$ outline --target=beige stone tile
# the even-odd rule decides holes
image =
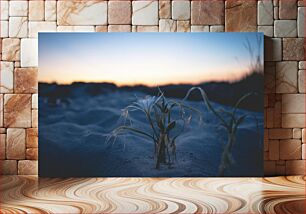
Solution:
[[[296,139],[301,139],[302,137],[302,129],[300,128],[294,128],[293,131],[293,138]]]
[[[109,1],[108,6],[108,24],[131,24],[131,1]]]
[[[29,148],[37,148],[38,146],[38,129],[36,128],[30,128],[26,129],[26,147]]]
[[[15,69],[14,78],[14,92],[17,93],[37,93],[38,89],[38,79],[37,77],[38,73],[37,68],[17,68]]]
[[[9,36],[8,27],[8,23],[10,22],[6,21],[0,21],[0,36],[1,38],[5,38]]]
[[[169,1],[167,1],[161,0],[163,1],[159,1],[159,18],[162,19],[170,19],[171,17],[171,1],[167,0]]]
[[[131,32],[131,25],[108,25],[108,32]]]
[[[283,114],[282,117],[282,127],[285,128],[304,128],[305,126],[305,118],[306,114]]]
[[[0,134],[6,134],[6,128],[0,128]]]
[[[291,139],[292,137],[292,129],[276,128],[274,129],[269,129],[269,139]]]
[[[94,26],[57,26],[57,32],[95,32],[95,30]]]
[[[6,147],[6,134],[0,134],[0,159],[3,160],[5,159]]]
[[[279,160],[279,140],[269,140],[269,160]]]
[[[298,3],[297,3],[299,7],[305,7],[306,5],[305,1],[303,0],[298,0]]]
[[[33,94],[32,97],[32,109],[38,109],[38,94]]]
[[[29,24],[29,37],[32,37],[37,38],[39,32],[56,32],[57,30],[56,22],[37,21],[30,21]]]
[[[0,94],[0,127],[3,127],[3,109],[4,111],[3,105],[3,101],[4,103],[3,98],[3,94]]]
[[[297,1],[295,0],[279,0],[279,18],[282,19],[296,19],[297,17]]]
[[[269,37],[273,37],[274,33],[273,35],[274,31],[274,27],[272,26],[258,26],[258,32],[263,32],[265,36]]]
[[[13,127],[24,128],[31,127],[31,94],[5,94],[4,97],[4,126],[7,127]]]
[[[277,101],[275,102],[274,111],[274,127],[276,128],[280,128],[282,125],[282,121],[281,106],[281,101]]]
[[[13,91],[13,79],[14,73],[13,75],[14,67],[14,63],[12,62],[7,62],[1,61],[0,66],[0,71],[1,69],[0,76],[0,93],[12,93]]]
[[[21,67],[37,67],[38,65],[38,40],[35,38],[27,38],[25,39],[21,39]]]
[[[306,113],[305,104],[305,94],[284,94],[282,97],[282,113]]]
[[[107,32],[108,30],[108,26],[104,25],[106,26],[96,26],[95,29],[96,32]]]
[[[292,139],[290,140],[280,140],[279,145],[280,143],[280,159],[285,160],[297,160],[301,159],[301,142],[300,140]]]
[[[261,0],[263,1],[258,1],[258,7],[257,11],[258,11],[257,17],[257,21],[258,25],[273,25],[273,2],[270,0]]]
[[[177,30],[177,25],[175,20],[169,19],[160,19],[159,22],[159,32],[176,32]]]
[[[56,7],[57,1],[53,0],[49,0],[45,1],[45,20],[48,21],[56,21]]]
[[[273,16],[274,20],[278,20],[279,18],[279,7],[274,7],[273,14]]]
[[[236,31],[243,32],[247,32],[251,31],[252,32],[257,31],[257,19],[255,14],[257,13],[257,2],[252,0],[247,1],[241,0],[228,0],[226,1],[225,14],[225,31],[229,32]]]
[[[60,25],[68,25],[66,26],[73,25],[107,25],[107,1],[98,1],[94,0],[82,1],[67,1],[61,0],[57,2],[57,24]]]
[[[299,7],[298,10],[297,26],[298,33],[298,37],[305,37],[305,13],[306,7]]]
[[[265,62],[264,67],[264,74],[265,78],[264,79],[264,89],[265,93],[275,93],[275,83],[276,85],[275,78],[275,63],[273,62]]]
[[[224,32],[224,26],[222,25],[214,25],[210,26],[210,32]]]
[[[32,126],[33,128],[37,128],[38,126],[38,110],[32,110]]]
[[[283,60],[304,60],[304,38],[284,38],[283,41]]]
[[[286,175],[300,175],[305,174],[305,165],[306,161],[304,160],[294,160],[290,161],[286,161]]]
[[[38,161],[34,160],[20,160],[22,161],[18,161],[18,175],[37,175],[38,173]]]
[[[303,128],[302,131],[302,143],[306,143],[306,128]]]
[[[276,174],[276,161],[264,161],[264,175],[267,176],[272,176]]]
[[[296,37],[297,35],[297,24],[296,20],[275,20],[274,23],[274,36],[277,37]]]
[[[265,38],[264,45],[264,57],[265,61],[281,61],[282,59],[282,42],[280,38]]]
[[[157,32],[159,31],[159,27],[157,26],[137,26],[137,32]]]
[[[20,39],[14,38],[6,38],[2,40],[2,59],[8,61],[16,61],[20,60]]]
[[[10,17],[9,20],[9,37],[13,37],[24,38],[28,36],[28,29],[27,24],[28,26],[28,21],[27,17]]]
[[[190,1],[183,1],[176,0],[172,1],[172,19],[177,20],[189,20],[190,18]]]
[[[28,1],[24,1],[20,0],[22,1],[10,1],[9,4],[9,16],[27,16],[28,14]]]
[[[299,70],[298,73],[298,89],[299,93],[305,93],[305,83],[306,85],[305,80],[305,70]]]
[[[306,144],[302,144],[302,159],[305,160],[306,158]]]
[[[288,61],[286,62],[277,62],[276,65],[276,93],[296,93],[297,91],[297,72],[298,74],[297,67],[297,62],[292,61]]]
[[[135,25],[158,25],[158,12],[159,14],[158,7],[158,1],[133,1],[132,4],[132,24]]]
[[[299,69],[306,69],[306,61],[300,61],[299,64]]]
[[[210,1],[192,1],[191,4],[191,24],[194,25],[215,25],[224,24],[224,2],[217,0],[212,0]]]
[[[34,21],[40,21],[44,20],[45,16],[44,12],[45,10],[45,3],[44,1],[36,0],[30,0],[29,3],[29,20]]]
[[[177,32],[190,32],[190,22],[188,21],[177,21]]]
[[[9,13],[9,2],[4,0],[3,1],[1,0],[0,3],[0,20],[5,20],[7,21],[9,17],[8,11]]]
[[[209,26],[207,25],[195,25],[191,26],[191,32],[209,32]]]
[[[15,61],[14,63],[14,67],[17,68],[21,67],[20,66],[20,61]]]
[[[6,158],[9,159],[15,159],[19,160],[21,159],[25,159],[25,140],[26,136],[25,133],[25,129],[19,128],[8,128],[7,131],[6,151]]]
[[[0,160],[0,165],[1,167],[0,174],[5,175],[16,175],[17,173],[17,161],[15,160]]]
[[[30,148],[26,149],[26,159],[29,160],[38,160],[38,148]]]

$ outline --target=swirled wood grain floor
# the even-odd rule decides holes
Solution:
[[[112,213],[175,213],[179,212],[184,213],[279,213],[291,213],[296,214],[301,213],[305,213],[305,177],[301,176],[262,178],[81,178],[61,179],[55,178],[51,179],[39,178],[32,176],[5,176],[0,178],[1,191],[0,195],[1,199],[1,213]]]

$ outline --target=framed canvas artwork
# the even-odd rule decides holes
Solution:
[[[237,176],[263,176],[263,153],[264,101],[263,97],[264,83],[263,43],[264,38],[262,33],[39,33],[39,177],[88,177],[92,176],[113,177],[188,177]]]

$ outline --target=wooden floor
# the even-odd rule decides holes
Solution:
[[[301,176],[265,178],[89,178],[53,179],[39,178],[32,176],[5,176],[0,178],[1,191],[0,195],[1,213],[21,213],[23,212],[32,213],[147,213],[171,213],[175,212],[190,213],[277,213],[283,214],[288,213],[298,214],[305,213],[305,177]]]

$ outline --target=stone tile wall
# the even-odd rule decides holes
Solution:
[[[254,31],[263,32],[267,36],[265,43],[265,129],[264,145],[265,171],[266,175],[276,175],[305,174],[306,151],[305,104],[305,45],[304,41],[305,33],[305,1],[289,0],[173,0],[136,0],[132,1],[128,0],[48,0],[44,1],[36,0],[1,0],[0,45],[1,71],[0,80],[0,166],[1,174],[37,174],[38,145],[37,116],[38,111],[37,98],[37,67],[38,63],[37,48],[37,32],[44,32],[191,32],[211,32]]]

